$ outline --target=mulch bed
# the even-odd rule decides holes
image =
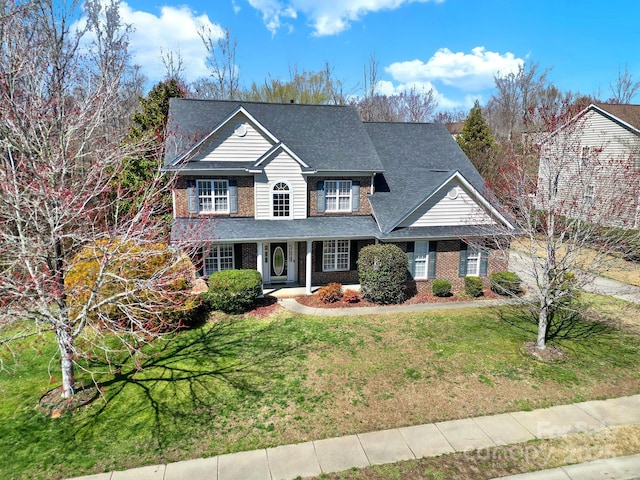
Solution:
[[[54,388],[45,393],[40,399],[38,405],[41,411],[55,419],[61,417],[67,412],[71,412],[83,406],[87,405],[99,397],[100,393],[97,386],[93,384],[85,386],[77,386],[74,394],[72,398],[62,398],[62,386]]]
[[[427,303],[445,303],[500,298],[500,296],[490,290],[486,290],[483,296],[476,298],[470,297],[466,295],[454,293],[448,297],[438,297],[430,293],[419,293],[406,300],[402,305],[409,305]],[[360,297],[358,302],[347,302],[342,299],[336,302],[330,303],[325,303],[319,298],[317,294],[306,296],[296,297],[297,302],[303,305],[314,308],[343,308],[366,307],[375,307],[380,305],[368,301]]]

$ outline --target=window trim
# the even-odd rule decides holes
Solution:
[[[326,240],[322,241],[322,271],[327,272],[350,271],[351,262],[351,241],[347,239],[334,239],[332,240]],[[338,242],[346,242],[346,268],[338,268],[338,260],[341,258],[339,254],[345,252],[339,252]],[[333,268],[326,268],[326,255],[330,255],[333,257],[332,262]],[[327,253],[325,246],[328,244],[333,244],[333,251]]]
[[[196,179],[196,197],[198,213],[207,214],[229,214],[231,211],[230,187],[228,179]],[[224,196],[215,194],[215,182],[224,182],[226,194]],[[200,190],[200,185],[208,182],[211,195],[201,195]],[[216,210],[216,199],[221,199],[226,198],[226,209]],[[210,198],[212,209],[208,210],[204,209],[201,200],[203,198]]]
[[[278,220],[283,219],[293,219],[293,189],[291,185],[288,181],[284,180],[277,180],[271,185],[270,192],[270,218]],[[289,214],[286,216],[280,216],[274,215],[274,196],[276,191],[275,187],[280,184],[284,184],[287,188],[288,202],[288,208]]]
[[[353,180],[343,180],[337,179],[335,180],[324,180],[325,212],[351,212],[353,207]],[[349,200],[347,208],[340,208],[340,198],[347,198],[347,195],[340,195],[340,182],[348,183],[348,198]],[[329,198],[335,198],[335,202],[336,208],[334,209],[329,208]],[[329,194],[329,184],[331,183],[335,184],[335,194]]]
[[[582,146],[581,148],[580,163],[580,168],[586,168],[588,165],[590,161],[591,151],[591,147],[587,145],[588,146]]]
[[[482,256],[482,252],[480,248],[469,245],[467,250],[466,263],[466,271],[465,276],[473,276],[480,277],[480,272]],[[476,266],[475,273],[473,272],[470,273],[470,267],[469,269],[470,260],[476,260]]]
[[[231,270],[235,269],[235,245],[231,243],[222,243],[220,244],[211,245],[203,247],[202,256],[202,269],[203,275],[206,279],[213,273],[225,270]],[[216,268],[210,271],[207,270],[206,261],[214,258],[216,263]],[[221,268],[221,259],[227,259],[231,258],[231,268]],[[231,253],[221,257],[220,252],[222,248],[229,249]],[[215,255],[211,254],[215,251]]]
[[[425,241],[414,241],[414,259],[413,257],[414,266],[413,264],[414,273],[413,278],[417,280],[422,280],[429,279],[429,240]],[[417,272],[417,261],[424,262],[424,276],[418,276],[415,272]],[[418,245],[424,244],[424,254],[420,251],[420,258],[419,253]],[[421,258],[423,254],[425,258]]]
[[[595,196],[595,186],[594,184],[590,184],[585,186],[584,194],[583,196],[584,203],[590,206],[594,204]]]

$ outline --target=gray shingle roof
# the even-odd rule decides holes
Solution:
[[[257,220],[253,218],[178,218],[174,219],[171,235],[171,243],[224,241],[233,242],[249,242],[266,240],[277,241],[312,239],[317,240],[338,238],[342,237],[351,239],[360,238],[374,238],[379,231],[373,218],[369,216],[333,216],[329,217],[312,217],[296,220]]]
[[[195,143],[209,133],[241,106],[273,135],[287,146],[307,164],[319,171],[382,171],[383,167],[355,108],[348,106],[257,103],[253,102],[199,100],[171,98],[170,103],[169,118],[167,128],[167,144],[165,156],[165,166],[169,165]]]
[[[376,193],[369,198],[378,223],[382,232],[389,233],[401,221],[421,204],[446,180],[457,170],[476,189],[482,192],[484,182],[477,171],[442,124],[410,123],[364,123],[365,127],[376,149],[384,167],[384,174],[376,176]]]

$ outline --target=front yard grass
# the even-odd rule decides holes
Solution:
[[[54,420],[36,408],[40,395],[58,383],[55,378],[49,385],[47,370],[56,346],[28,343],[21,345],[21,355],[10,371],[0,373],[0,478],[60,478],[214,455],[389,428],[631,394],[640,392],[640,336],[604,325],[584,329],[585,338],[562,340],[559,344],[567,357],[554,363],[539,362],[526,354],[522,343],[535,338],[534,327],[506,308],[481,308],[476,309],[376,316],[327,318],[303,316],[283,311],[268,319],[232,317],[177,334],[173,339],[150,346],[139,370],[132,361],[125,362],[117,373],[98,376],[103,396],[75,413]],[[55,362],[51,364],[52,376],[59,376]],[[89,381],[80,374],[80,383]]]

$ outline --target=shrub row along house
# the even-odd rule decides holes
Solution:
[[[465,275],[486,276],[493,271],[505,270],[505,262],[488,238],[514,228],[495,203],[490,202],[483,193],[483,180],[442,124],[364,123],[351,106],[330,106],[171,99],[164,169],[178,173],[173,195],[173,223],[170,241],[175,244],[199,245],[197,264],[202,277],[223,269],[255,269],[262,274],[264,284],[302,284],[310,294],[313,286],[331,282],[358,283],[357,260],[362,247],[378,242],[396,243],[407,254],[409,271],[419,291],[429,289],[433,278],[447,279],[459,288]]]

